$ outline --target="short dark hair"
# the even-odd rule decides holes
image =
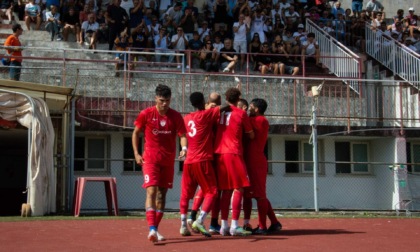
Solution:
[[[230,88],[225,92],[226,100],[230,103],[235,104],[239,101],[241,94],[240,90],[236,88]]]
[[[204,105],[205,103],[205,101],[203,93],[199,92],[193,92],[190,96],[189,98],[192,106],[195,108],[199,108],[199,107]]]
[[[167,98],[170,98],[171,96],[171,90],[168,86],[161,84],[160,84],[156,87],[155,94],[156,92],[156,96]]]
[[[19,29],[22,30],[22,28],[20,24],[17,23],[12,26],[12,31],[15,32]]]
[[[307,37],[310,37],[315,38],[315,34],[312,32],[311,32],[307,34]]]
[[[252,100],[251,103],[252,104],[256,107],[258,108],[258,112],[263,115],[265,112],[268,106],[266,101],[264,99],[258,98],[256,98]]]
[[[248,109],[249,105],[246,99],[240,98],[239,101],[240,102],[244,104]]]

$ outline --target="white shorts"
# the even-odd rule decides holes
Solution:
[[[234,41],[233,46],[233,47],[237,53],[247,53],[247,42],[245,41]]]

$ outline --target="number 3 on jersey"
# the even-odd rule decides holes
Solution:
[[[226,125],[227,127],[229,124],[230,119],[231,115],[231,112],[222,112],[220,118],[220,122],[218,123]]]
[[[197,129],[196,129],[194,121],[190,120],[189,122],[188,120],[188,127],[190,128],[190,132],[189,130],[188,134],[190,137],[194,137],[196,135],[197,131]]]

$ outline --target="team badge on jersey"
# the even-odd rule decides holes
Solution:
[[[164,119],[160,121],[160,124],[163,128],[166,124],[166,119],[165,121]]]

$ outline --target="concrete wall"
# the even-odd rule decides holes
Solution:
[[[406,156],[405,149],[396,149],[396,138],[390,137],[381,137],[383,138],[357,139],[369,142],[370,161],[375,162],[387,163],[382,165],[371,165],[371,174],[362,175],[346,174],[336,174],[335,169],[335,149],[334,144],[337,138],[320,139],[320,145],[321,161],[332,162],[325,164],[322,168],[325,172],[318,177],[318,207],[326,209],[345,209],[388,210],[393,209],[394,205],[393,198],[394,185],[393,174],[387,166]],[[274,208],[314,209],[313,179],[312,174],[285,174],[285,163],[274,163],[272,167],[273,173],[267,177],[267,194]],[[145,200],[145,190],[141,188],[143,181],[142,172],[123,172],[122,162],[112,162],[111,172],[108,176],[113,176],[117,178],[117,185],[119,205],[120,209],[143,209]],[[86,186],[82,209],[106,209],[105,196],[102,184],[93,183]],[[307,141],[310,136],[271,135],[271,152],[272,160],[280,161],[285,160],[285,140],[298,140]],[[173,189],[168,191],[167,198],[167,209],[179,209],[180,190],[182,173],[178,169],[178,163],[176,163]],[[123,140],[124,134],[115,132],[110,134],[111,146],[111,159],[122,159]],[[339,140],[352,141],[356,138],[348,137]],[[78,176],[90,176],[87,174],[79,173]]]

